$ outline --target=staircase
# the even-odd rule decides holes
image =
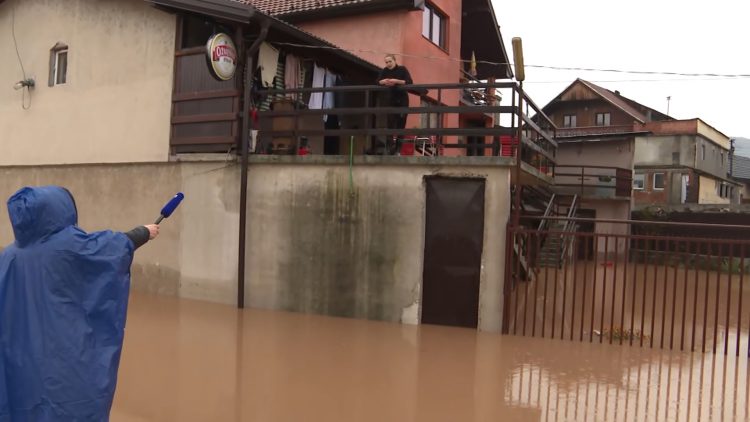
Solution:
[[[541,223],[539,233],[543,240],[539,254],[537,258],[537,265],[541,268],[562,268],[566,258],[571,252],[571,246],[574,239],[571,233],[576,231],[577,225],[575,222],[567,220],[548,220],[545,228]],[[574,195],[566,210],[564,206],[559,204],[557,208],[557,215],[569,218],[575,218],[578,205],[578,197]]]
[[[540,251],[537,261],[538,266],[542,268],[560,268],[562,265],[563,235],[550,233],[546,238]],[[556,221],[549,225],[549,231],[556,232],[564,231],[566,224]]]
[[[539,268],[561,268],[570,252],[571,237],[568,233],[576,231],[575,223],[569,221],[548,219],[548,217],[575,217],[578,204],[578,196],[557,195],[545,186],[521,186],[521,215],[538,215],[541,219],[522,219],[521,224],[527,230],[533,230],[532,234],[516,236],[513,246],[513,252],[519,264],[520,269],[519,280],[533,281]]]

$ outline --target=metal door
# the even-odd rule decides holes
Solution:
[[[423,282],[422,323],[470,327],[477,327],[481,262],[483,246],[485,183],[484,179],[469,179],[432,177],[426,179],[426,220]]]

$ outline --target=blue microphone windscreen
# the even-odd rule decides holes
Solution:
[[[162,209],[160,214],[165,218],[170,216],[184,198],[184,194],[180,192],[175,195]]]

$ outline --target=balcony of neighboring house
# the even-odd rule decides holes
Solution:
[[[633,125],[603,125],[599,126],[589,126],[583,127],[569,126],[557,127],[557,138],[562,140],[566,138],[573,138],[585,136],[608,135],[629,133],[633,131]]]
[[[631,196],[633,183],[632,170],[623,168],[603,166],[565,165],[556,165],[554,179],[554,190],[557,195],[575,195],[583,199],[605,199],[630,200]]]
[[[410,85],[405,87],[412,99],[410,107],[392,107],[380,100],[390,88],[374,85],[359,85],[288,89],[256,89],[253,94],[257,112],[252,123],[250,153],[268,155],[391,155],[425,157],[489,156],[515,158],[520,157],[521,183],[541,178],[547,183],[552,182],[557,144],[554,140],[554,125],[514,82],[491,83],[472,81],[471,83]],[[174,143],[180,154],[205,151],[209,146],[216,151],[239,151],[239,135],[218,145],[215,139],[209,145]],[[449,91],[461,91],[463,97],[472,99],[468,105],[465,99],[456,105],[443,104],[441,100]],[[388,127],[388,115],[403,114],[409,116],[406,127],[402,129]],[[482,125],[466,125],[464,117],[478,115],[488,117]],[[499,98],[512,98],[507,104],[499,105]],[[543,117],[531,120],[529,112]]]

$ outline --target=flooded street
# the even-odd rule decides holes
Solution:
[[[750,420],[748,358],[609,345],[483,333],[468,329],[433,326],[416,326],[256,310],[238,311],[230,306],[138,294],[132,296],[118,388],[112,412],[112,421],[600,421],[696,421],[700,420],[735,421]]]
[[[621,262],[608,266],[582,261],[574,261],[562,269],[540,268],[534,281],[520,283],[509,303],[509,332],[526,336],[562,338],[578,341],[615,343],[674,350],[697,351],[748,355],[748,328],[750,324],[750,277],[660,265],[625,264]]]

